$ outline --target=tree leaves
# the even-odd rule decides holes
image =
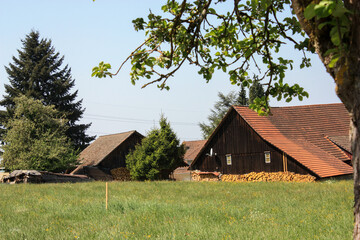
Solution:
[[[290,102],[295,97],[301,100],[308,95],[303,89],[296,86],[289,86],[283,83],[287,71],[293,68],[293,59],[283,57],[282,48],[284,44],[292,43],[295,49],[302,51],[304,55],[300,64],[300,68],[311,67],[310,58],[307,57],[305,51],[314,52],[314,48],[302,29],[295,16],[285,16],[285,10],[290,4],[289,0],[266,1],[250,0],[244,2],[235,0],[232,9],[222,7],[225,1],[179,1],[169,0],[162,8],[163,12],[173,17],[157,15],[150,12],[146,20],[139,18],[134,21],[135,30],[144,30],[147,38],[141,46],[131,53],[127,60],[131,61],[132,66],[130,75],[133,84],[144,78],[149,80],[142,86],[144,87],[157,82],[160,89],[168,89],[167,80],[175,74],[185,62],[199,67],[198,73],[208,82],[212,79],[215,71],[220,70],[228,74],[232,85],[250,87],[254,75],[268,87],[265,91],[266,97],[257,101],[259,111],[268,108],[268,101],[270,96]],[[313,2],[306,7],[304,14],[308,21],[316,21],[323,18],[319,23],[320,30],[327,30],[330,26],[331,39],[335,47],[344,48],[343,39],[348,36],[349,25],[348,16],[349,12],[343,5],[342,1],[328,0],[323,0],[317,3]],[[329,66],[333,66],[339,58],[335,58]],[[296,41],[298,35],[303,41]],[[334,22],[332,18],[336,18]]]
[[[106,78],[108,75],[111,79],[112,78],[112,74],[109,71],[110,68],[111,70],[111,65],[108,63],[104,63],[103,61],[99,63],[99,66],[93,68],[91,76],[94,77],[94,76],[100,78]]]
[[[347,16],[352,13],[345,8],[343,1],[331,0],[323,0],[318,3],[311,3],[305,8],[304,15],[307,20],[310,20],[316,17],[317,20],[326,18],[325,21],[318,24],[318,29],[323,30],[326,26],[330,26],[330,30],[329,35],[334,48],[327,51],[324,55],[331,55],[332,57],[330,62],[328,65],[329,68],[333,68],[346,50],[347,45],[344,41],[345,37],[346,39],[350,33],[350,22]]]
[[[70,142],[65,133],[68,128],[66,125],[67,120],[60,118],[60,114],[53,105],[49,106],[44,106],[40,100],[36,100],[23,96],[15,98],[15,108],[14,117],[9,120],[6,125],[8,129],[5,139],[7,144],[3,147],[5,149],[3,163],[6,169],[10,170],[23,169],[29,169],[51,171],[60,172],[66,170],[67,168],[74,167],[77,162],[77,153],[71,146]]]

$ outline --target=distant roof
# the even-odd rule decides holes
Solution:
[[[81,165],[84,166],[95,166],[97,165],[116,148],[120,145],[128,138],[133,134],[135,133],[140,134],[135,131],[131,131],[127,132],[101,136],[98,138],[80,153],[79,160]]]
[[[350,134],[343,136],[328,136],[329,141],[330,140],[337,145],[345,150],[350,153],[352,153],[351,149],[351,145],[349,135]]]
[[[348,113],[343,104],[322,104],[320,105],[294,106],[292,107],[275,107],[271,108],[272,116],[260,116],[255,112],[247,107],[234,106],[234,108],[240,115],[260,136],[262,138],[299,162],[320,177],[328,177],[353,173],[352,167],[343,162],[349,159],[345,153],[327,139],[328,135],[334,141],[340,141],[344,144],[345,138],[349,133],[349,128],[350,118]]]
[[[186,149],[185,155],[184,156],[184,160],[194,160],[197,155],[202,148],[206,142],[208,140],[198,140],[196,141],[184,141],[183,144],[185,145]]]

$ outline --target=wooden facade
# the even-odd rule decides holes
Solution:
[[[290,171],[295,173],[317,175],[287,155],[283,152],[266,141],[257,134],[249,125],[233,108],[226,116],[207,142],[204,147],[190,167],[193,170],[197,169],[203,171],[216,171],[225,174],[245,174],[251,172],[259,172],[263,171],[267,172]],[[270,162],[266,162],[265,154],[270,152]]]
[[[130,151],[134,149],[137,144],[140,144],[144,136],[136,131],[126,132],[117,134],[113,134],[101,136],[92,143],[85,149],[81,152],[79,157],[80,165],[70,174],[86,174],[95,179],[99,179],[103,180],[110,176],[94,177],[98,175],[110,174],[110,170],[122,167],[126,167],[126,161],[125,163],[126,156]]]
[[[141,141],[144,137],[140,134],[137,132],[135,132],[131,135],[123,142],[118,146],[109,154],[97,165],[100,169],[109,170],[116,168],[122,167],[126,167],[126,163],[125,160],[126,156],[130,151],[134,149],[136,145],[141,143]]]

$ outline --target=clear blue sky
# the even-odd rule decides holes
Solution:
[[[181,140],[194,140],[201,139],[201,133],[197,123],[205,121],[217,97],[219,91],[226,93],[233,90],[238,90],[237,86],[231,85],[226,75],[218,72],[208,84],[197,73],[197,69],[187,66],[168,81],[171,91],[161,91],[154,85],[141,90],[141,83],[134,86],[130,83],[129,70],[128,64],[119,75],[111,79],[103,79],[91,78],[91,69],[101,61],[110,62],[114,69],[144,40],[144,32],[134,32],[131,21],[136,18],[147,16],[150,8],[154,13],[160,13],[160,6],[166,1],[137,0],[133,1],[117,0],[75,0],[3,0],[0,9],[0,96],[4,95],[4,84],[9,82],[4,67],[12,61],[12,56],[17,56],[17,50],[22,47],[21,41],[32,29],[40,32],[41,37],[51,39],[56,51],[65,56],[65,63],[71,67],[73,77],[76,83],[74,90],[79,89],[78,97],[83,100],[83,106],[86,110],[82,121],[86,123],[93,122],[87,134],[94,135],[102,135],[133,130],[137,130],[143,134],[157,124],[160,114],[164,113]],[[286,75],[286,81],[299,83],[309,92],[310,97],[302,102],[294,101],[288,104],[274,100],[270,102],[272,106],[285,106],[340,102],[335,93],[335,84],[316,55],[313,55],[312,68],[300,70],[296,69]],[[301,58],[301,54],[290,48],[283,54],[294,56],[295,60]]]

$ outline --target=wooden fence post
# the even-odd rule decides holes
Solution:
[[[106,182],[106,211],[108,208],[108,182]]]

